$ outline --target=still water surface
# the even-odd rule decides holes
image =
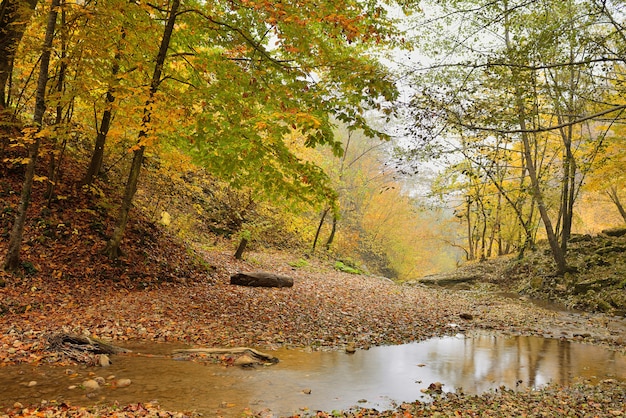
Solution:
[[[536,387],[552,382],[567,384],[580,378],[594,380],[609,378],[626,380],[626,355],[589,345],[536,337],[511,337],[487,335],[459,336],[438,338],[418,343],[373,348],[350,355],[342,352],[308,352],[284,349],[270,352],[281,360],[279,364],[250,370],[174,360],[168,356],[145,357],[132,354],[114,356],[112,365],[107,368],[76,368],[77,376],[68,375],[65,368],[42,366],[13,366],[0,369],[0,408],[4,409],[17,401],[28,404],[49,400],[65,401],[77,405],[117,401],[121,404],[157,401],[164,409],[202,412],[206,416],[238,417],[245,408],[257,411],[268,409],[278,416],[305,411],[347,409],[357,405],[379,409],[391,408],[397,402],[429,399],[420,391],[433,382],[441,382],[445,391],[461,390],[466,393],[479,393],[504,385],[510,388],[523,387]],[[81,388],[67,389],[89,378],[110,376],[131,379],[133,383],[126,388],[105,387],[89,395]],[[178,347],[163,345],[132,347],[135,352],[165,354]],[[30,381],[36,381],[38,385],[27,387]]]

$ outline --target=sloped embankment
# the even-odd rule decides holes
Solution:
[[[555,269],[547,242],[540,242],[535,250],[527,252],[524,259],[518,260],[512,257],[503,257],[482,262],[470,263],[454,271],[442,274],[423,277],[416,281],[425,284],[468,289],[483,286],[490,286],[495,290],[519,293],[534,298],[560,303],[570,308],[593,312],[604,312],[620,316],[626,315],[626,226],[604,230],[599,235],[574,235],[569,242],[567,260],[571,270],[563,276],[554,275]]]

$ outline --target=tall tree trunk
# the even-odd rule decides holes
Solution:
[[[82,183],[89,186],[93,181],[95,177],[97,177],[101,170],[104,156],[104,148],[111,123],[113,110],[112,106],[115,100],[115,86],[118,81],[117,79],[120,68],[121,50],[123,42],[126,36],[126,31],[122,27],[121,34],[121,40],[118,44],[111,70],[112,80],[107,89],[105,101],[105,108],[101,120],[96,139],[95,144],[90,163]]]
[[[551,221],[539,181],[537,167],[533,158],[531,145],[529,137],[529,131],[526,124],[527,116],[521,86],[517,82],[515,90],[515,105],[517,109],[518,122],[520,129],[523,149],[522,150],[531,184],[531,189],[533,197],[536,201],[540,216],[544,226],[546,234],[557,269],[556,274],[561,275],[567,271],[567,266],[565,255],[560,246]],[[508,29],[508,2],[505,1],[504,6],[506,12],[505,17],[505,40],[507,49],[511,50],[510,35]],[[517,71],[513,66],[511,70],[514,80],[517,80]]]
[[[0,7],[0,107],[6,107],[7,101],[6,88],[10,77],[16,50],[22,38],[28,23],[37,4],[38,0],[2,0]]]
[[[571,141],[566,141],[566,151],[564,169],[563,187],[562,196],[562,221],[561,242],[561,248],[564,254],[567,250],[567,246],[571,233],[571,229],[573,218],[573,207],[575,199],[575,187],[576,165],[571,149]]]
[[[177,16],[180,0],[173,0],[167,22],[165,26],[150,86],[149,96],[144,108],[142,127],[138,135],[139,144],[137,149],[133,153],[133,159],[128,179],[126,184],[125,191],[116,228],[104,251],[111,258],[117,258],[120,254],[120,244],[125,231],[133,198],[136,192],[145,149],[145,145],[142,144],[143,139],[147,137],[151,118],[151,107],[156,93],[160,84],[163,68]]]
[[[468,244],[467,259],[468,261],[473,260],[476,258],[474,247],[473,238],[473,228],[471,220],[471,201],[469,197],[466,197],[466,210],[467,226]]]
[[[54,192],[56,165],[60,164],[61,156],[61,152],[57,151],[58,145],[58,133],[60,133],[60,127],[63,120],[63,105],[62,96],[65,86],[65,78],[67,70],[67,47],[65,26],[66,24],[65,11],[63,10],[64,0],[61,1],[61,48],[60,61],[56,87],[58,95],[58,100],[56,106],[56,115],[54,124],[55,128],[55,133],[54,140],[51,152],[50,152],[46,195],[49,207],[53,198]],[[66,133],[64,131],[61,149],[65,147],[66,139],[65,141]]]
[[[574,115],[582,112],[577,107],[574,99],[575,95],[577,75],[575,67],[572,64],[569,69],[569,94],[567,99],[556,92],[554,96],[555,106],[558,110],[557,120],[560,124],[571,123],[565,128],[561,128],[559,132],[564,146],[563,165],[562,193],[561,198],[560,217],[559,219],[562,223],[562,229],[560,233],[561,241],[561,250],[566,253],[569,239],[571,235],[571,229],[573,218],[573,209],[576,192],[576,161],[572,149],[572,141],[574,133],[573,129]],[[556,75],[552,75],[555,91],[560,91]],[[570,49],[570,62],[574,62],[575,58],[574,52]],[[566,109],[560,110],[564,104]]]
[[[477,202],[480,206],[481,214],[483,219],[482,220],[483,223],[480,237],[481,239],[481,246],[480,261],[485,261],[487,257],[486,256],[486,246],[487,224],[487,216],[483,201],[478,197]]]
[[[3,264],[3,269],[10,271],[16,270],[20,265],[20,252],[27,210],[30,203],[35,170],[41,139],[39,135],[35,135],[34,141],[29,150],[29,161],[27,166],[19,204],[10,237],[7,254]],[[53,0],[49,14],[46,29],[45,37],[42,50],[36,94],[36,100],[33,120],[37,130],[41,130],[44,115],[46,107],[45,102],[50,60],[58,9],[60,4],[60,0]]]

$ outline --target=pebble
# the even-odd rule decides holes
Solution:
[[[29,387],[33,387],[37,385],[39,383],[36,381],[32,381],[28,382],[27,386]]]
[[[126,378],[121,378],[123,379],[118,379],[116,382],[116,387],[120,388],[127,387],[133,382],[131,380]]]

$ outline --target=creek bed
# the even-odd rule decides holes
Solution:
[[[247,409],[254,411],[268,410],[278,416],[304,412],[344,410],[357,405],[380,410],[392,408],[398,402],[430,399],[425,392],[431,383],[440,382],[444,391],[462,391],[468,394],[476,394],[503,386],[510,388],[540,387],[551,382],[567,386],[581,378],[593,382],[606,379],[626,380],[626,355],[600,347],[556,339],[522,336],[507,336],[480,333],[466,336],[462,334],[403,345],[375,347],[354,353],[281,349],[269,352],[281,360],[275,365],[251,369],[173,360],[169,354],[181,345],[149,344],[129,346],[135,353],[113,356],[113,365],[105,368],[19,365],[0,368],[0,411],[18,402],[27,405],[47,401],[68,402],[74,405],[92,405],[100,403],[158,403],[166,410],[193,411],[209,416],[236,417]],[[121,388],[108,384],[95,391],[88,391],[80,387],[82,382],[99,376],[105,379],[112,376],[133,381],[130,386]]]

